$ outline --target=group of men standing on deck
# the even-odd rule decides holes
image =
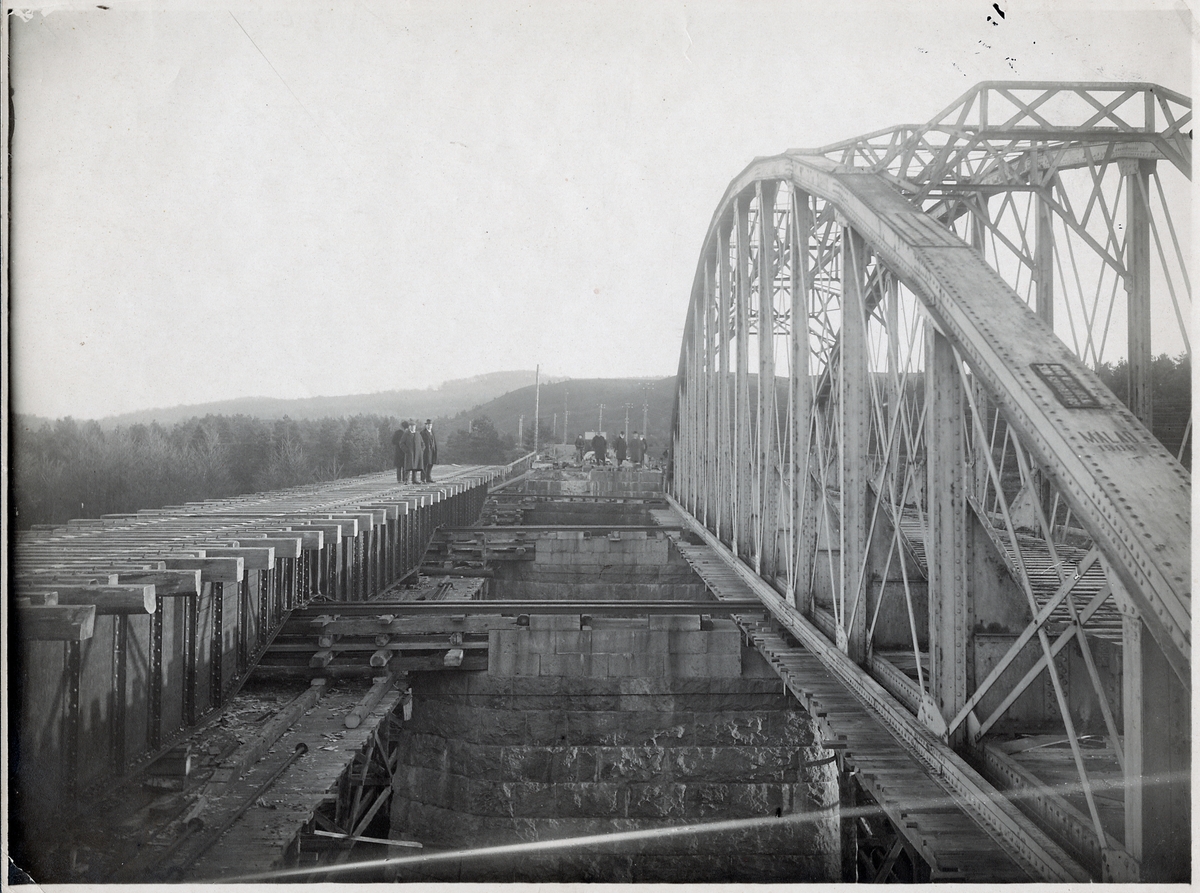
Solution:
[[[621,431],[612,445],[617,467],[623,465],[628,457],[631,464],[640,467],[646,461],[647,441],[639,432],[635,432],[630,440],[626,442],[625,431]],[[602,432],[597,432],[588,443],[582,434],[578,435],[575,444],[577,461],[582,464],[587,447],[591,447],[594,462],[599,465],[607,463],[608,447],[607,440]]]
[[[409,482],[417,483],[416,475],[421,474],[424,484],[433,482],[431,475],[433,465],[437,463],[437,443],[430,419],[426,419],[424,427],[418,430],[416,421],[402,421],[399,429],[393,434],[394,457],[398,482],[403,483]]]

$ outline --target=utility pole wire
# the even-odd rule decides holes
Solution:
[[[336,144],[331,138],[308,108],[300,99],[280,73],[239,21],[230,10],[229,14],[239,28],[296,102],[305,113],[316,128],[325,138],[344,165],[347,172],[351,171],[351,166]]]

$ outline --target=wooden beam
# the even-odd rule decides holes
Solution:
[[[200,570],[202,583],[240,582],[244,575],[244,565],[242,557],[228,557],[200,558],[192,557],[180,558],[164,557],[163,562],[167,569]]]
[[[324,532],[317,529],[307,529],[285,528],[278,531],[267,531],[268,538],[273,533],[294,535],[300,539],[302,550],[306,552],[319,551],[324,547]]]
[[[363,523],[364,517],[368,528],[371,522],[371,515],[356,515],[352,516],[344,515],[334,515],[330,514],[318,520],[328,520],[337,523],[340,527],[343,538],[348,538],[357,536],[361,530],[365,529]]]
[[[135,584],[97,587],[57,587],[58,605],[95,605],[96,615],[154,614],[156,606],[156,588],[154,584],[133,585]]]
[[[399,655],[401,649],[398,647],[393,650],[388,648],[380,648],[372,653],[369,659],[369,663],[371,667],[378,668],[386,667],[389,661],[395,656]]]
[[[263,571],[274,568],[275,552],[274,547],[212,546],[205,545],[205,549],[208,557],[242,558],[244,570],[258,569]]]
[[[93,637],[96,612],[95,605],[49,606],[34,606],[19,606],[17,618],[19,635],[26,641],[52,641],[79,642]]]
[[[322,532],[324,536],[324,545],[335,545],[341,543],[343,536],[343,526],[331,521],[324,523],[311,521],[293,524],[290,529],[294,531],[305,530],[313,530]]]
[[[266,536],[254,534],[243,535],[239,534],[239,543],[244,547],[268,547],[274,549],[274,559],[281,559],[285,558],[294,559],[300,558],[303,550],[303,538],[299,535],[287,538]]]
[[[312,680],[309,688],[296,697],[262,726],[261,730],[222,761],[214,772],[204,793],[220,796],[246,772],[248,768],[264,756],[280,737],[310,709],[317,704],[326,688],[326,679],[319,678]]]
[[[344,722],[346,728],[351,729],[357,728],[375,708],[393,685],[395,681],[395,673],[388,673],[375,679],[372,687],[364,697],[346,716]]]
[[[193,595],[199,595],[202,585],[202,573],[199,569],[189,570],[178,569],[144,572],[120,573],[117,582],[124,584],[153,584],[156,597],[169,597]]]

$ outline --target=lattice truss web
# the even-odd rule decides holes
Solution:
[[[1183,247],[1189,244],[1192,112],[1188,98],[1158,86],[1135,84],[980,84],[925,125],[893,128],[815,151],[841,164],[876,172],[975,247],[1018,293],[1048,321],[1062,340],[1089,366],[1133,359],[1151,343],[1155,353],[1190,356],[1191,289]],[[1131,312],[1129,294],[1140,288],[1156,300],[1138,302]],[[1190,414],[1179,452],[1190,438]],[[1149,419],[1144,406],[1134,406],[1138,418]]]
[[[1025,695],[1041,688],[1056,710],[1079,777],[1076,799],[1102,852],[1114,844],[1098,781],[1088,773],[1089,748],[1103,747],[1126,772],[1121,712],[1122,613],[1137,613],[1123,584],[1063,491],[964,360],[959,344],[938,329],[921,299],[848,222],[837,204],[802,190],[791,178],[737,180],[717,213],[700,263],[682,351],[674,485],[684,506],[931,726],[950,740],[976,741],[1011,722]],[[876,174],[982,257],[1086,367],[1128,361],[1131,411],[1149,427],[1153,412],[1148,365],[1156,353],[1190,356],[1191,289],[1186,266],[1191,114],[1189,99],[1159,87],[1140,85],[981,84],[924,126],[894,128],[803,154],[836,162],[835,171]],[[996,572],[995,599],[975,595],[974,620],[1022,629],[983,673],[969,667],[962,649],[940,648],[928,593],[930,555],[946,524],[929,464],[931,439],[964,470],[965,504]],[[1035,371],[1067,405],[1088,406],[1096,386],[1060,364],[1040,364]],[[1068,654],[1093,691],[1083,718],[1062,675]],[[966,410],[947,416],[948,394]]]

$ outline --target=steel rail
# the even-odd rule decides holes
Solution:
[[[245,797],[236,810],[228,816],[207,835],[199,847],[193,852],[189,853],[187,864],[191,865],[200,859],[221,837],[259,798],[267,790],[298,760],[309,751],[308,744],[301,742],[295,745],[293,751],[281,765],[266,779],[257,786],[249,796]]]
[[[341,617],[402,616],[525,615],[589,613],[609,616],[651,614],[659,615],[703,613],[721,615],[760,610],[762,606],[757,600],[728,601],[729,600],[678,600],[520,600],[440,601],[430,602],[400,601],[338,602],[310,604],[306,609],[293,611],[292,620],[337,615]]]
[[[530,533],[581,532],[660,532],[680,529],[653,525],[604,524],[592,523],[591,524],[525,525],[499,525],[460,527],[440,527],[439,532],[446,535],[469,534],[476,536],[498,533],[511,533],[515,532]]]

